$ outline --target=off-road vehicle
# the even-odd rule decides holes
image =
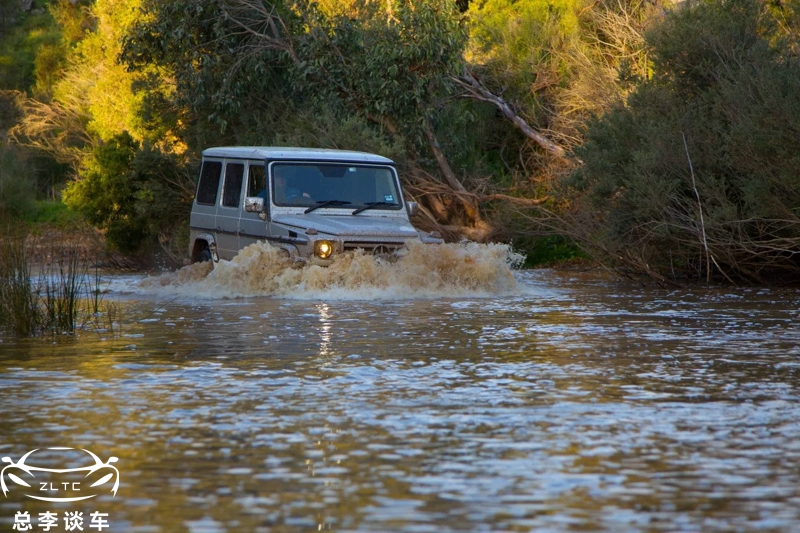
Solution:
[[[337,254],[359,248],[374,254],[393,254],[411,239],[433,244],[443,242],[439,235],[416,230],[409,221],[417,209],[416,202],[404,202],[396,168],[391,160],[381,156],[362,152],[300,148],[260,147],[219,147],[205,149],[191,214],[189,254],[193,262],[230,260],[242,249],[262,239],[281,249],[297,263],[310,262],[321,265],[328,265]]]

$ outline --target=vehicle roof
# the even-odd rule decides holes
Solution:
[[[203,157],[210,157],[279,160],[310,160],[337,161],[393,164],[392,160],[379,155],[364,152],[328,149],[324,149],[293,147],[267,147],[245,146],[232,146],[230,147],[212,147],[203,151]]]

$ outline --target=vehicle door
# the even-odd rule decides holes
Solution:
[[[250,245],[259,240],[263,240],[266,236],[266,222],[256,213],[245,211],[243,206],[244,202],[244,197],[260,197],[264,199],[266,212],[269,219],[269,196],[267,190],[265,163],[262,161],[249,161],[246,168],[245,193],[241,203],[241,214],[239,238],[239,248],[241,249]]]
[[[245,163],[241,160],[225,160],[224,173],[221,200],[217,208],[215,229],[218,253],[223,258],[229,260],[239,252],[239,222],[242,209],[242,194]]]
[[[223,164],[222,160],[204,160],[202,165],[194,202],[190,218],[190,228],[201,231],[215,232],[216,226],[216,221],[217,201],[219,194]]]

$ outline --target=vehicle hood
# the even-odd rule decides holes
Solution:
[[[379,237],[406,238],[418,238],[418,233],[407,220],[395,217],[376,217],[360,215],[319,215],[315,213],[306,215],[276,215],[273,219],[274,223],[305,229],[314,229],[321,233],[338,236]]]

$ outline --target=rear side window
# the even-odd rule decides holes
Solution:
[[[216,203],[218,187],[220,179],[222,167],[222,163],[214,161],[205,161],[202,166],[196,197],[198,204],[212,205]]]
[[[223,196],[222,205],[226,207],[238,207],[242,188],[244,169],[244,165],[239,163],[228,163],[226,166],[225,180],[223,190]]]
[[[251,165],[249,168],[249,177],[248,196],[259,196],[266,199],[266,180],[265,165]]]

